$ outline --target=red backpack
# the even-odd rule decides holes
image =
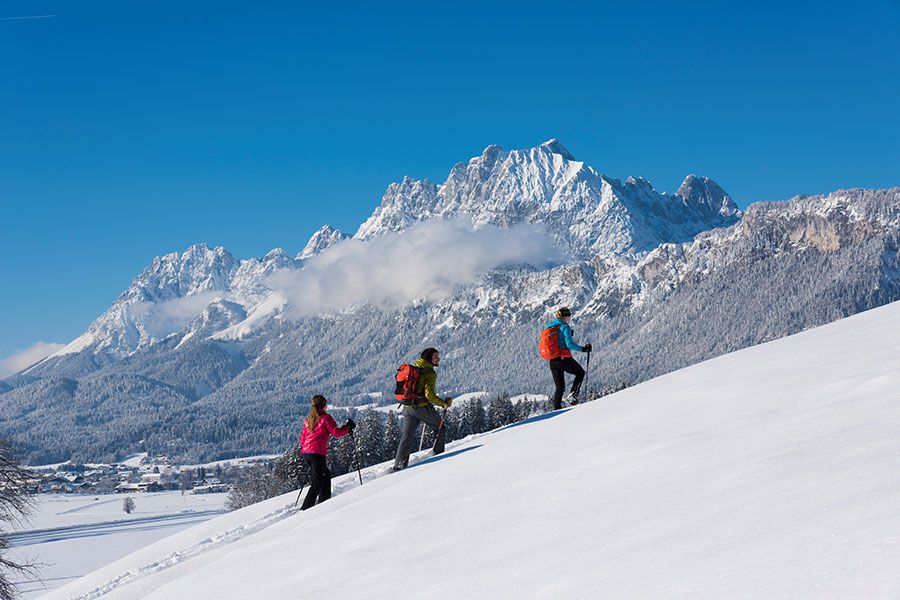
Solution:
[[[559,343],[559,331],[560,325],[545,328],[541,333],[539,344],[539,349],[540,355],[543,359],[550,360],[560,357],[561,353]]]
[[[398,403],[408,405],[412,405],[421,398],[416,392],[417,383],[421,374],[422,369],[411,364],[402,364],[398,369],[396,376],[395,398]]]

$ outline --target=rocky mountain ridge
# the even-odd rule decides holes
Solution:
[[[798,196],[786,202],[756,203],[741,212],[723,190],[710,179],[689,175],[676,194],[659,194],[643,179],[614,180],[577,161],[560,143],[552,141],[532,149],[507,152],[492,145],[482,155],[454,166],[443,185],[407,179],[388,188],[380,205],[352,237],[326,225],[315,234],[295,259],[279,248],[259,259],[238,260],[224,249],[200,245],[155,259],[89,330],[55,356],[0,385],[0,431],[20,435],[37,462],[61,460],[78,453],[92,459],[138,449],[204,458],[281,449],[295,433],[293,423],[309,394],[324,393],[336,404],[355,404],[371,392],[389,392],[390,374],[425,344],[445,348],[441,385],[455,391],[546,392],[548,377],[534,350],[535,336],[554,307],[564,304],[575,307],[577,336],[599,347],[592,370],[599,386],[629,384],[726,352],[792,333],[900,299],[900,188],[840,190],[823,196]],[[565,257],[553,265],[514,265],[480,274],[476,281],[439,300],[414,299],[397,308],[361,305],[317,316],[289,317],[290,298],[276,287],[272,274],[299,272],[338,243],[360,244],[403,231],[423,221],[456,218],[465,213],[476,228],[541,224]],[[52,433],[62,428],[73,433],[63,440]]]

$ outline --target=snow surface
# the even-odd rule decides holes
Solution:
[[[575,408],[553,413],[454,445],[442,456],[420,461],[401,473],[383,476],[385,464],[367,470],[361,488],[354,473],[335,479],[336,497],[304,513],[293,510],[294,493],[222,516],[150,546],[51,593],[45,598],[163,599],[330,598],[900,598],[900,304],[895,303],[820,328],[707,361]]]
[[[36,578],[17,578],[24,598],[32,598],[91,572],[152,543],[214,517],[223,511],[226,494],[184,495],[178,492],[136,494],[59,496],[46,494],[36,496],[38,503],[32,516],[25,526],[8,535],[13,545],[11,556],[15,559],[28,559],[43,565]],[[127,515],[122,508],[125,497],[131,497],[135,503],[135,511]]]

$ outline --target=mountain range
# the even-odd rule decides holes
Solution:
[[[309,395],[322,392],[338,405],[365,404],[389,394],[396,365],[413,359],[425,344],[442,348],[441,386],[454,393],[483,389],[498,393],[546,392],[551,380],[536,352],[536,336],[556,306],[569,305],[575,310],[576,338],[595,345],[589,385],[596,390],[632,384],[713,356],[797,332],[900,299],[900,188],[839,190],[826,195],[752,204],[744,211],[710,178],[688,175],[675,194],[659,193],[643,178],[612,179],[575,158],[555,139],[530,149],[507,151],[491,145],[479,156],[454,166],[443,184],[407,178],[388,187],[379,206],[352,236],[325,224],[294,257],[278,247],[261,258],[238,259],[224,248],[199,245],[154,259],[83,335],[40,363],[0,383],[0,434],[17,438],[31,462],[114,458],[139,450],[203,459],[279,450],[290,444]],[[434,223],[462,224],[476,236],[443,248],[469,271],[425,288],[389,279],[382,286],[398,292],[386,300],[356,301],[367,297],[339,267],[363,255],[376,266],[381,252],[426,249]],[[430,263],[411,262],[410,280],[422,280]],[[329,300],[326,310],[307,307],[310,293]],[[527,252],[516,249],[536,240]]]

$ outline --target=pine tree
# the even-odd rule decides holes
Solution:
[[[368,410],[363,418],[355,434],[358,447],[359,457],[363,467],[369,466],[380,462],[387,459],[385,457],[384,438],[385,432],[381,420],[377,411],[373,410]]]
[[[350,435],[345,436],[332,440],[332,446],[329,455],[331,463],[330,469],[334,475],[341,475],[356,469],[356,460],[354,454],[354,441]]]
[[[502,395],[492,399],[489,405],[487,426],[490,431],[507,425],[511,423],[515,420],[514,410],[511,402],[508,396]]]
[[[487,430],[487,426],[484,411],[482,400],[479,398],[469,402],[467,409],[469,410],[473,433],[479,434],[483,433]]]
[[[388,414],[384,430],[383,446],[385,454],[385,460],[388,460],[394,456],[399,445],[401,435],[397,415],[392,409]]]
[[[134,500],[130,497],[126,497],[123,502],[123,511],[129,514],[133,512],[136,508]]]
[[[471,417],[471,413],[467,405],[458,410],[457,423],[457,439],[461,439],[466,437],[475,433]]]
[[[276,478],[290,486],[291,490],[301,487],[308,479],[308,465],[301,457],[301,450],[299,445],[297,445],[287,451],[277,458],[274,463],[273,474]]]
[[[448,442],[460,439],[459,430],[459,409],[452,408],[446,411],[446,414],[444,418],[445,440]]]

